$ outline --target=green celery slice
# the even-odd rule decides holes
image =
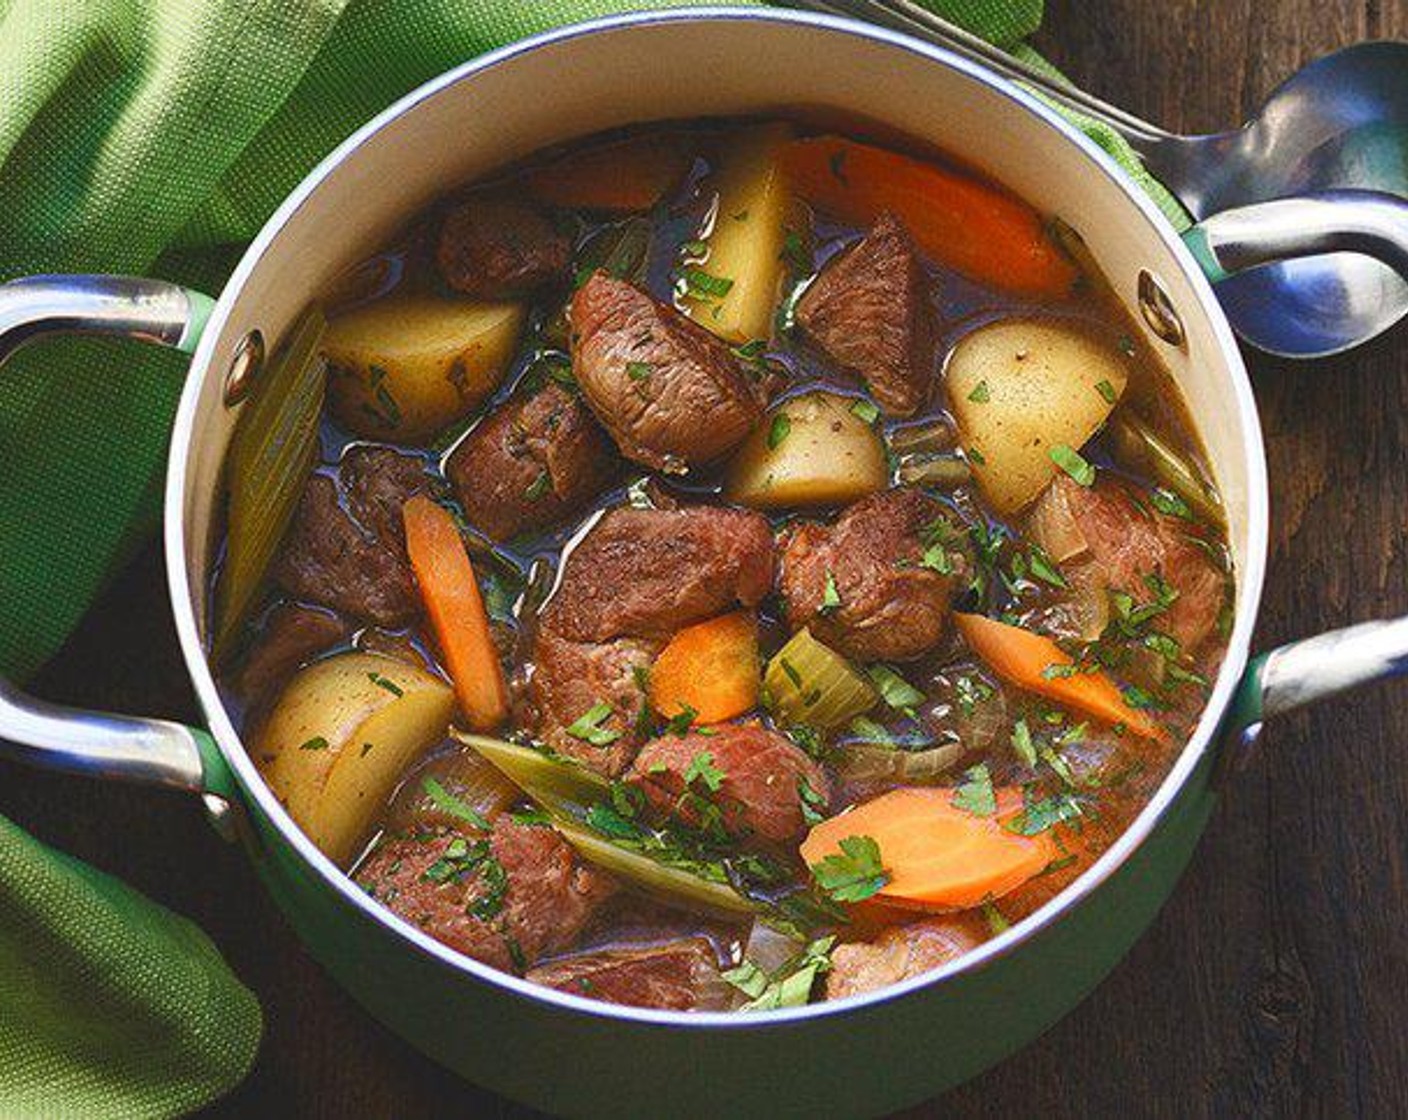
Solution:
[[[319,347],[327,324],[321,310],[313,305],[296,321],[285,343],[256,382],[237,422],[224,468],[228,501],[226,557],[216,585],[213,660],[218,663],[225,659],[258,594],[276,550],[288,528],[318,454],[318,428],[324,399],[325,373]]]
[[[870,710],[879,700],[878,694],[866,677],[843,657],[813,637],[808,629],[802,628],[770,660],[765,673],[764,683],[774,711],[788,723],[805,725],[824,731],[848,724],[853,718]]]

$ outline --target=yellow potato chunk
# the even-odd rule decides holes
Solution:
[[[298,824],[327,856],[344,866],[357,855],[375,816],[384,808],[400,776],[414,760],[445,737],[456,706],[451,686],[423,669],[395,659],[367,653],[351,652],[333,656],[303,669],[291,679],[260,732],[252,754],[263,775]]]
[[[734,344],[769,338],[784,268],[782,253],[787,221],[793,210],[781,163],[782,148],[793,137],[790,125],[767,124],[739,133],[723,154],[716,180],[718,203],[712,227],[704,241],[707,249],[703,262],[686,268],[685,308],[692,318],[720,337]]]
[[[985,497],[1000,513],[1018,512],[1037,497],[1060,469],[1052,458],[1052,448],[1064,446],[1077,451],[1101,428],[1125,390],[1129,375],[1126,359],[1115,349],[1072,325],[1052,320],[1004,320],[973,331],[960,341],[946,360],[945,375],[949,401],[970,466]]]
[[[765,510],[804,506],[818,507],[847,504],[888,486],[888,467],[882,438],[874,425],[855,411],[858,401],[841,395],[819,391],[803,394],[777,404],[752,432],[733,458],[723,490],[729,501]]]
[[[413,443],[430,438],[475,408],[497,387],[515,351],[525,319],[525,308],[519,303],[472,301],[423,293],[411,293],[378,299],[331,320],[322,347],[329,366],[329,403],[339,423],[358,436]]]

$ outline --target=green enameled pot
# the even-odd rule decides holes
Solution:
[[[1267,485],[1256,406],[1233,336],[1193,252],[1101,150],[1014,84],[930,46],[858,23],[766,10],[703,9],[632,15],[564,29],[476,59],[408,95],[344,143],[286,200],[252,245],[217,301],[155,281],[102,277],[35,277],[0,287],[0,357],[37,335],[63,330],[138,336],[194,353],[171,442],[164,523],[171,596],[184,655],[210,729],[52,708],[0,684],[0,753],[57,768],[177,786],[203,795],[217,826],[240,841],[311,952],[373,1014],[431,1056],[476,1082],[550,1111],[579,1115],[877,1114],[932,1095],[977,1073],[1040,1034],[1099,982],[1153,918],[1194,849],[1230,760],[1243,755],[1263,717],[1401,669],[1408,654],[1408,622],[1375,623],[1320,637],[1248,660],[1267,554]],[[370,900],[304,837],[261,780],[220,701],[205,654],[207,580],[215,553],[221,464],[248,380],[310,296],[387,240],[407,216],[445,190],[550,144],[629,123],[684,117],[784,112],[796,106],[857,116],[954,153],[1077,230],[1186,395],[1225,498],[1237,575],[1236,615],[1228,652],[1197,731],[1154,798],[1121,839],[1064,894],[961,961],[881,992],[809,1007],[736,1017],[618,1008],[531,986],[452,952]]]

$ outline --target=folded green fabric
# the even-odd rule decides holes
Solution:
[[[653,4],[586,0],[0,0],[0,280],[35,272],[102,271],[156,275],[217,293],[246,241],[319,158],[385,105],[426,79],[481,52],[560,23]],[[259,1009],[198,930],[110,878],[41,846],[0,817],[0,1115],[161,1116],[195,1108],[235,1084],[252,1059],[260,1034]],[[155,526],[162,458],[185,363],[177,356],[127,344],[64,340],[23,352],[0,373],[0,670],[23,679],[55,651],[111,573]],[[1042,0],[928,0],[936,11],[1016,51],[1041,22]],[[1154,188],[1117,136],[1090,130],[1144,185]]]
[[[260,1039],[261,1016],[253,995],[230,976],[213,945],[197,927],[99,871],[43,846],[0,817],[0,1113],[9,1118],[62,1115],[86,1118],[178,1115],[193,1110],[236,1083],[252,1063]]]

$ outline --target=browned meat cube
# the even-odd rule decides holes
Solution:
[[[626,781],[640,789],[659,812],[677,817],[693,827],[707,826],[714,821],[729,835],[781,844],[797,839],[805,829],[804,805],[824,815],[829,804],[830,784],[823,769],[788,738],[754,723],[719,726],[679,736],[667,734],[644,745],[633,762]]]
[[[598,272],[577,290],[570,305],[573,368],[586,400],[626,456],[653,469],[680,470],[716,460],[738,446],[763,415],[765,397],[727,345],[672,307],[658,301],[628,283]]]
[[[635,722],[646,698],[640,686],[659,649],[659,643],[625,637],[602,642],[572,642],[545,628],[539,630],[533,656],[534,664],[528,687],[529,721],[539,739],[558,753],[575,759],[597,772],[613,778],[625,770],[642,741]],[[568,729],[600,705],[606,705],[611,713],[592,721],[592,730],[573,735]]]
[[[406,552],[400,508],[412,495],[433,491],[433,482],[419,458],[382,447],[356,446],[347,451],[339,470],[339,483],[321,473],[310,478],[274,569],[275,580],[290,594],[390,628],[404,624],[420,613],[420,600]]]
[[[883,213],[864,238],[829,261],[808,287],[796,307],[796,322],[812,343],[841,367],[867,382],[873,395],[886,411],[897,416],[911,416],[927,401],[933,384],[935,360],[934,312],[929,295],[929,284],[918,251],[906,230],[893,214]]]
[[[450,831],[382,842],[356,873],[357,883],[393,911],[450,947],[504,971],[521,971],[542,957],[572,947],[598,906],[616,890],[612,880],[578,859],[573,849],[548,825],[522,825],[501,814],[489,834]]]
[[[858,660],[905,660],[919,657],[935,646],[945,633],[954,578],[964,561],[959,553],[948,553],[949,574],[923,564],[926,530],[942,516],[942,506],[915,490],[892,489],[849,506],[832,527],[802,522],[787,535],[783,548],[780,582],[788,622],[794,630],[807,626],[820,641]]]
[[[940,967],[977,947],[988,937],[988,931],[980,915],[968,912],[927,919],[909,925],[889,927],[872,941],[846,943],[838,946],[831,955],[831,967],[825,979],[825,999],[838,999],[883,988]]]
[[[561,991],[614,1004],[682,1011],[727,1009],[728,989],[721,977],[716,956],[706,939],[696,937],[647,946],[596,951],[567,957],[537,967],[526,974],[529,980]]]
[[[494,192],[477,192],[448,210],[439,228],[435,256],[440,275],[448,286],[466,295],[486,299],[503,299],[524,295],[566,279],[572,248],[569,239],[553,225],[549,217],[531,204]]]
[[[671,510],[615,509],[602,518],[569,555],[559,588],[543,612],[543,626],[574,641],[604,641],[622,635],[663,638],[683,627],[741,606],[754,607],[771,588],[774,566],[772,533],[765,518],[754,512],[706,505]]]
[[[550,526],[573,514],[612,482],[619,464],[614,447],[578,395],[551,382],[532,395],[507,402],[480,423],[447,460],[446,473],[471,523],[494,540],[505,540],[527,531]]]
[[[1206,543],[1193,523],[1152,510],[1122,483],[1104,476],[1092,487],[1084,487],[1066,475],[1059,475],[1053,482],[1084,539],[1092,564],[1083,566],[1075,560],[1069,572],[1073,581],[1093,580],[1100,590],[1121,590],[1143,604],[1155,598],[1145,579],[1157,576],[1178,594],[1166,610],[1152,619],[1149,626],[1174,638],[1185,653],[1193,653],[1214,629],[1226,594],[1227,578],[1208,554]]]

